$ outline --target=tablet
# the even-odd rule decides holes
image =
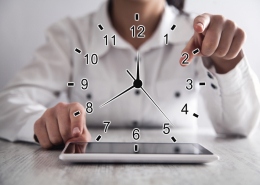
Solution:
[[[59,157],[60,160],[71,162],[98,163],[206,163],[215,161],[219,159],[219,157],[200,145],[196,143],[142,143],[112,142],[73,142],[67,144],[62,152]]]

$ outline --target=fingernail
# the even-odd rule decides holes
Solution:
[[[80,133],[80,129],[77,127],[76,126],[73,130],[73,135],[76,135]]]
[[[201,23],[197,23],[198,26],[202,27],[202,29],[204,29],[204,25]]]

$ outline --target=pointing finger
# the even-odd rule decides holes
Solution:
[[[77,137],[81,135],[83,130],[83,127],[85,123],[85,110],[81,104],[77,103],[73,103],[69,109],[70,114],[71,126],[71,132],[73,137]]]
[[[199,35],[195,33],[191,39],[189,41],[186,46],[183,50],[181,54],[181,57],[179,61],[180,65],[184,67],[189,65],[192,61],[195,55],[196,56],[201,56],[200,53],[199,44],[197,43],[201,42],[198,40],[200,40],[200,36]]]
[[[205,14],[200,15],[195,18],[194,21],[193,25],[195,32],[200,33],[206,34],[205,33],[205,32],[210,23],[210,15],[205,13]]]

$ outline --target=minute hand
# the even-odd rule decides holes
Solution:
[[[142,86],[141,88],[143,91],[147,96],[154,104],[159,110],[166,118],[172,125],[173,127],[174,125],[173,124],[163,111],[161,109],[151,97],[145,90]]]

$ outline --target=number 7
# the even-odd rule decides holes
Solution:
[[[104,133],[107,133],[107,130],[111,122],[112,121],[103,121],[103,124],[107,124],[106,125],[104,129]]]

